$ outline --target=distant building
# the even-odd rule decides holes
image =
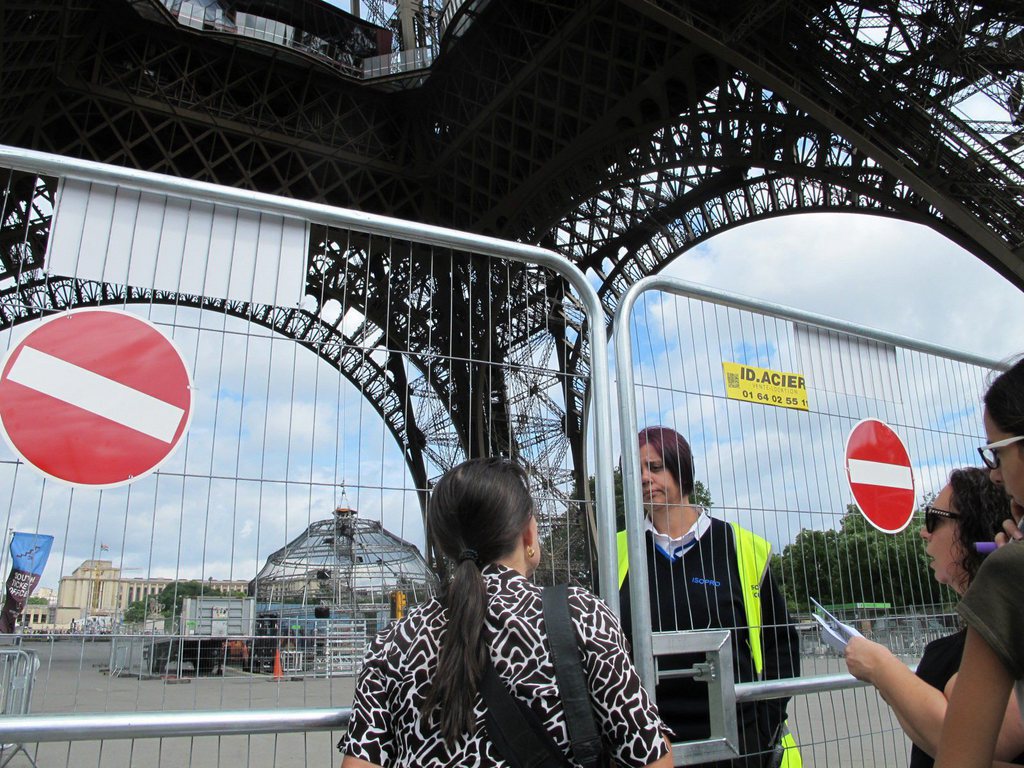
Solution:
[[[31,631],[49,631],[55,629],[55,625],[53,621],[54,607],[50,605],[38,604],[27,604],[17,619],[17,625]]]
[[[73,622],[80,622],[88,618],[105,618],[106,622],[117,621],[129,605],[140,600],[155,599],[166,586],[176,581],[189,580],[164,577],[152,578],[122,577],[122,570],[114,566],[111,560],[91,560],[85,561],[68,576],[62,577],[59,585],[52,628],[59,629],[71,628]],[[246,592],[249,580],[216,580],[211,578],[204,582],[212,593]]]
[[[41,587],[33,592],[16,621],[17,625],[31,631],[50,631],[55,629],[55,616],[57,599],[55,591],[51,588]]]

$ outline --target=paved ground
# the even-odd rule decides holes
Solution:
[[[351,677],[272,681],[265,675],[252,675],[232,668],[222,677],[195,678],[171,683],[160,680],[106,675],[110,657],[110,642],[81,642],[69,639],[47,644],[27,643],[25,647],[38,652],[41,664],[33,692],[32,713],[109,712],[343,707],[350,706],[355,683]],[[29,748],[40,768],[59,766],[118,768],[130,766],[153,768],[262,767],[335,766],[340,763],[334,745],[342,733],[319,732],[304,734],[129,740],[40,744]],[[20,753],[9,764],[10,768],[26,768],[32,764]]]
[[[105,672],[110,660],[110,642],[83,642],[71,638],[54,643],[28,643],[25,647],[37,651],[41,662],[33,694],[32,712],[108,712],[251,709],[350,706],[354,685],[351,677],[313,678],[273,682],[266,677],[230,669],[224,677],[201,678],[179,683],[131,677],[112,677]],[[150,768],[294,768],[338,766],[339,758],[334,746],[341,733],[325,733],[135,740],[43,744],[29,747],[39,767],[112,768],[143,766]],[[796,698],[790,706],[790,724],[803,746],[804,765],[831,768],[859,768],[863,766],[906,766],[908,745],[890,711],[873,690],[859,689]],[[844,671],[838,658],[804,659],[804,674],[832,674]],[[8,764],[13,768],[26,768],[32,764],[20,753]]]

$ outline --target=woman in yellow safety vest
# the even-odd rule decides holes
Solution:
[[[652,627],[654,631],[730,629],[732,633],[734,674],[738,682],[799,676],[798,636],[788,617],[785,601],[774,584],[768,566],[771,550],[769,542],[736,524],[711,517],[706,510],[692,502],[694,483],[692,456],[689,444],[677,431],[664,427],[648,427],[639,433],[641,480],[645,510]],[[705,765],[734,768],[795,768],[801,765],[800,755],[785,723],[788,698],[738,704],[737,712],[742,758]],[[675,732],[675,742],[705,739],[711,734],[707,684],[683,676],[666,678],[657,684],[656,695],[662,718]],[[618,546],[620,596],[624,628],[631,634],[628,580],[629,568],[625,532],[620,532]],[[687,668],[704,659],[702,655],[682,654],[659,658],[659,670]]]

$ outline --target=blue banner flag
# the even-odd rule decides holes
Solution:
[[[13,569],[36,575],[41,575],[44,569],[54,540],[54,536],[30,533],[14,532],[10,548]]]
[[[0,633],[10,633],[15,631],[18,616],[24,608],[27,599],[38,583],[47,561],[53,542],[53,536],[40,534],[15,532],[10,545],[12,560],[11,572],[6,583],[6,597],[0,613]]]

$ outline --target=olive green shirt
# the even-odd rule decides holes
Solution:
[[[1014,542],[1000,548],[986,559],[958,607],[959,614],[969,626],[981,635],[1016,680],[1024,678],[1024,562],[1024,542]]]

